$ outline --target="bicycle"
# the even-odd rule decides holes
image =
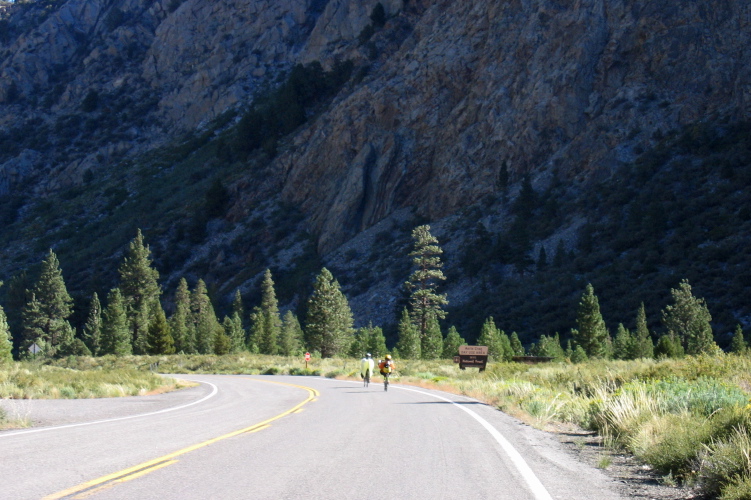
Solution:
[[[388,391],[389,379],[389,373],[385,373],[384,375],[383,373],[384,381],[384,391]]]
[[[367,388],[370,382],[370,378],[371,374],[370,370],[367,370],[363,378],[364,382],[364,387],[366,387]]]

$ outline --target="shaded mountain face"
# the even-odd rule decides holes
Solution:
[[[269,265],[290,283],[307,276],[314,263],[338,267],[362,317],[380,323],[393,321],[404,273],[405,237],[416,221],[431,221],[454,254],[446,262],[454,274],[455,304],[470,301],[478,286],[468,248],[486,253],[482,274],[528,283],[541,248],[552,258],[559,241],[567,252],[579,251],[583,227],[591,239],[598,208],[578,203],[596,198],[602,183],[632,178],[641,157],[659,147],[679,151],[670,137],[697,124],[724,126],[749,120],[751,112],[751,8],[743,2],[549,1],[462,1],[240,0],[224,2],[165,0],[42,0],[0,5],[0,214],[4,219],[2,272],[11,275],[39,260],[49,246],[69,255],[74,282],[82,294],[114,282],[112,267],[137,226],[143,228],[169,284],[182,275],[207,278],[224,298],[238,288],[251,295],[259,272]],[[348,62],[348,80],[322,99],[304,91],[285,101],[284,87],[294,66],[320,64],[319,80]],[[242,119],[263,101],[275,104],[264,116],[296,114],[295,126],[260,142],[274,147],[242,148],[242,134],[261,134],[260,122]],[[529,212],[515,208],[524,178],[539,196]],[[520,214],[531,213],[548,223],[528,223],[529,235],[517,235]],[[575,274],[595,276],[601,265],[593,263]],[[371,255],[386,247],[393,251],[382,263]],[[285,297],[291,305],[303,302],[292,290]],[[680,169],[665,158],[656,168]],[[305,232],[313,236],[312,248],[303,242]],[[534,334],[534,326],[514,326]]]

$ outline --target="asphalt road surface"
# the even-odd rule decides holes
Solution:
[[[552,436],[531,428],[490,407],[469,398],[392,383],[387,393],[375,382],[365,389],[361,383],[312,377],[204,375],[186,375],[179,378],[201,382],[198,387],[157,396],[112,399],[21,402],[15,410],[42,424],[30,429],[0,432],[0,499],[81,498],[106,499],[354,499],[386,497],[391,500],[418,499],[611,500],[619,498],[612,481],[599,471],[580,463],[564,451]]]

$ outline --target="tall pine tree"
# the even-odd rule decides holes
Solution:
[[[308,308],[306,322],[306,331],[310,348],[319,351],[322,357],[326,358],[348,353],[354,339],[353,318],[347,299],[341,291],[339,284],[327,269],[323,268],[316,280],[313,292],[308,302]]]
[[[294,356],[302,353],[304,345],[304,336],[302,328],[296,315],[289,309],[282,318],[282,323],[281,332],[279,340],[279,353],[285,356]]]
[[[2,307],[0,307],[0,366],[4,363],[9,363],[13,361],[12,352],[13,345],[10,331],[5,313]]]
[[[260,307],[254,308],[253,319],[253,341],[258,348],[260,353],[273,355],[278,353],[278,338],[280,334],[281,326],[281,319],[278,308],[278,304],[274,288],[274,284],[270,270],[266,269],[262,284],[262,295]]]
[[[71,335],[72,329],[66,319],[72,314],[73,300],[68,293],[56,255],[50,250],[47,257],[42,263],[42,269],[38,280],[32,292],[32,299],[27,305],[23,312],[25,341],[23,347],[25,352],[35,342],[42,350],[42,354],[46,356],[55,356],[58,350],[67,342],[74,341]]]
[[[650,359],[654,357],[654,344],[650,333],[647,324],[645,308],[642,302],[637,313],[636,322],[636,330],[633,336],[632,349],[630,353],[630,359],[641,359],[643,358]]]
[[[448,330],[445,340],[444,338],[442,357],[447,359],[451,359],[458,354],[459,347],[466,344],[465,339],[460,336],[456,327],[452,326]]]
[[[715,353],[720,348],[715,344],[710,322],[712,318],[704,299],[694,297],[690,284],[684,278],[677,289],[672,289],[671,293],[674,303],[668,306],[662,311],[663,323],[669,333],[682,340],[686,354],[693,355],[705,353]]]
[[[173,338],[175,350],[178,353],[192,354],[196,352],[195,337],[195,329],[192,318],[191,309],[191,299],[189,287],[185,278],[181,278],[175,293],[175,310],[170,320],[170,327]]]
[[[169,325],[164,312],[161,306],[157,305],[154,312],[150,313],[151,318],[148,329],[147,345],[149,354],[157,355],[160,354],[173,354],[175,351],[174,344]]]
[[[581,346],[589,358],[604,358],[607,354],[607,340],[609,336],[605,323],[600,312],[599,302],[592,285],[588,284],[580,300],[577,315],[577,329],[572,331],[576,344]]]
[[[419,333],[413,322],[408,310],[404,308],[400,319],[398,323],[398,340],[396,348],[400,357],[403,358],[416,360],[421,358],[421,343]]]
[[[428,317],[427,329],[421,343],[421,358],[427,360],[434,360],[441,357],[443,349],[443,337],[438,319],[434,313],[430,313]]]
[[[99,356],[101,353],[101,341],[102,311],[100,302],[97,293],[95,292],[92,297],[88,316],[83,329],[83,336],[86,343],[93,356]]]
[[[204,281],[200,278],[191,295],[191,312],[195,333],[195,342],[197,354],[213,354],[217,335],[225,333],[217,319],[214,308],[208,295],[208,291]]]
[[[421,340],[421,346],[425,342],[425,338],[428,334],[428,324],[432,314],[437,319],[444,319],[447,315],[443,308],[448,302],[446,295],[437,293],[437,287],[439,282],[446,279],[441,269],[443,265],[440,258],[443,251],[438,244],[438,240],[431,234],[429,225],[422,225],[413,230],[414,249],[410,254],[415,268],[405,285],[410,292],[410,298],[411,314]]]
[[[737,354],[743,354],[747,351],[748,345],[744,337],[744,333],[740,324],[738,324],[735,329],[733,339],[732,337],[730,352]]]
[[[101,354],[112,354],[118,356],[123,356],[132,354],[132,344],[124,300],[119,288],[114,288],[109,293],[107,299],[107,307],[104,309],[102,317],[102,337]]]
[[[152,311],[156,311],[155,305],[159,300],[161,293],[161,288],[158,283],[159,277],[158,271],[152,267],[149,247],[144,244],[142,233],[139,229],[135,238],[130,244],[124,260],[119,269],[120,279],[120,287],[124,301],[135,354],[146,354],[148,351],[147,336]]]

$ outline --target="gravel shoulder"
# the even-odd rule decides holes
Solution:
[[[553,432],[565,449],[580,461],[592,467],[599,469],[614,481],[623,497],[632,499],[667,500],[683,500],[703,498],[695,489],[684,487],[675,487],[662,484],[660,477],[651,467],[642,463],[631,455],[603,447],[602,438],[591,432],[579,429],[566,429]]]

